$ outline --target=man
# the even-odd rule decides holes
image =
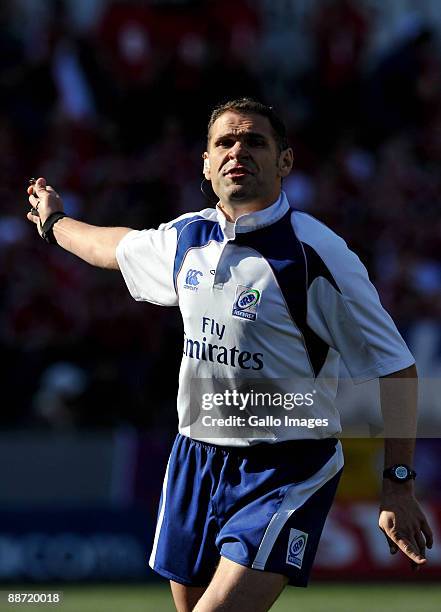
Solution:
[[[416,404],[414,359],[381,304],[362,264],[339,237],[311,216],[291,209],[280,186],[293,167],[293,151],[287,144],[285,128],[271,108],[249,99],[234,100],[214,110],[209,125],[203,172],[219,199],[216,208],[186,214],[156,230],[133,231],[128,228],[97,228],[64,216],[60,196],[41,178],[27,189],[32,209],[27,218],[37,224],[41,236],[99,267],[121,270],[133,298],[181,308],[184,324],[184,347],[178,399],[179,431],[167,467],[150,565],[170,580],[177,611],[268,610],[287,584],[306,586],[327,513],[333,500],[343,463],[340,442],[334,437],[341,429],[332,401],[336,389],[326,382],[337,378],[339,353],[353,377],[364,381],[377,377],[406,379],[411,385],[382,389],[382,402],[386,422],[397,401],[413,427]],[[214,389],[221,378],[239,386],[244,381],[292,379],[313,381],[321,400],[301,409],[320,425],[313,429],[271,423],[255,432],[234,427],[223,437],[215,427],[203,431],[191,408],[197,399],[191,389],[195,380],[211,381]],[[391,552],[401,549],[415,567],[425,564],[425,546],[432,546],[431,530],[413,494],[412,465],[414,441],[410,438],[386,440],[385,472],[379,525],[388,539]]]

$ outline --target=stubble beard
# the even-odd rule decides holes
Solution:
[[[253,184],[233,184],[232,186],[228,186],[225,190],[225,199],[228,201],[238,203],[247,203],[255,200],[259,195],[259,186],[253,182]]]
[[[257,194],[257,190],[243,189],[237,189],[230,192],[228,197],[229,201],[234,202],[241,202],[245,203],[251,201],[255,199]]]

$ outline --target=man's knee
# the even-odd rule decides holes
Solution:
[[[174,581],[170,581],[170,585],[175,605],[177,612],[191,612],[194,608],[206,589],[206,587],[192,587],[183,585]]]
[[[251,569],[240,565],[222,557],[216,572],[210,584],[194,609],[194,612],[215,612],[220,609],[224,612],[236,611],[245,612],[267,612],[288,582],[288,578],[283,575]]]

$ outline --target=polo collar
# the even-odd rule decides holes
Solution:
[[[220,226],[227,238],[234,239],[235,233],[247,233],[273,224],[283,217],[290,208],[286,195],[282,190],[278,199],[271,205],[263,209],[250,213],[244,214],[237,218],[235,222],[228,222],[223,212],[218,205],[216,206],[217,216]]]

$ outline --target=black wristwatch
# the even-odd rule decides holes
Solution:
[[[416,472],[408,466],[404,464],[397,464],[388,468],[383,471],[383,478],[387,478],[394,481],[394,482],[403,483],[416,477]]]

